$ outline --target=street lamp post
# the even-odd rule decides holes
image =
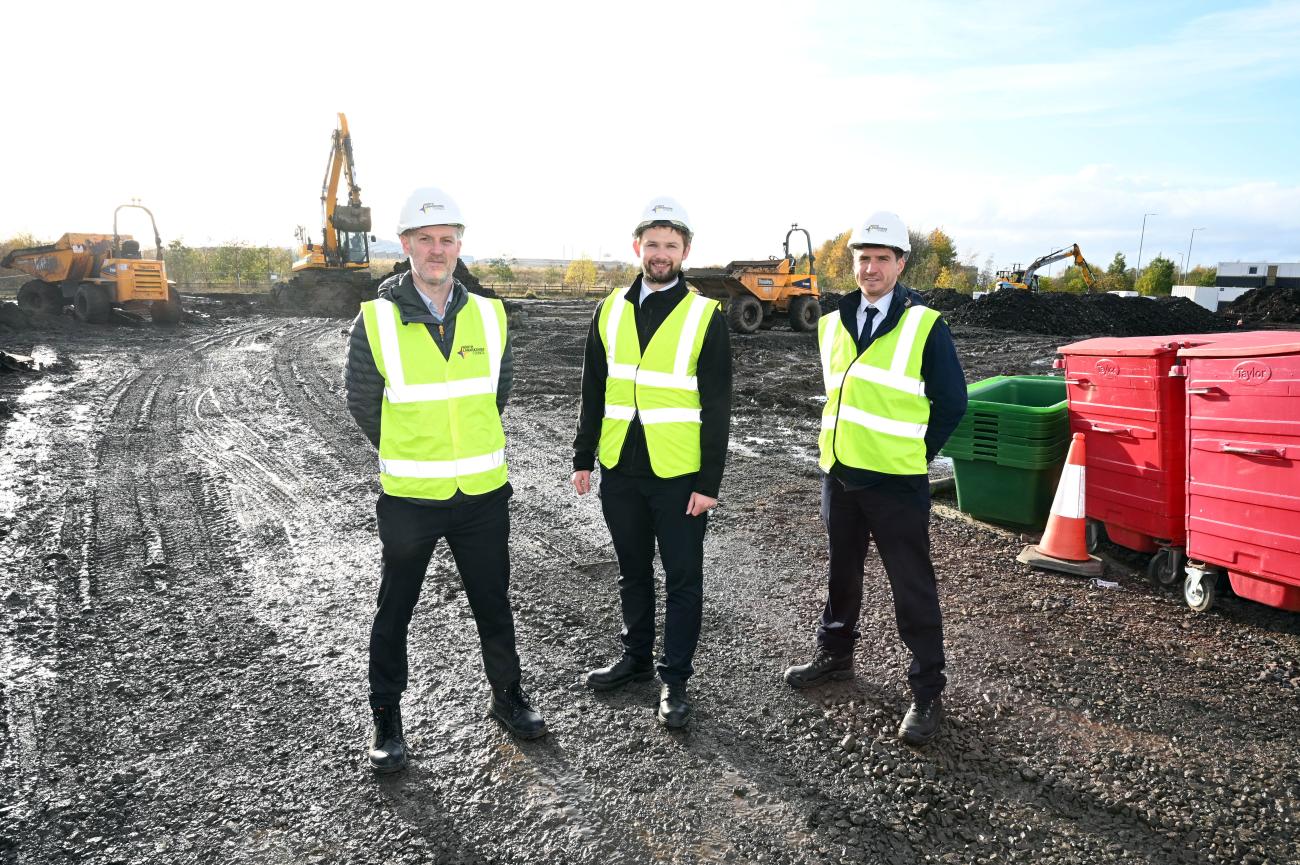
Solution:
[[[1144,213],[1143,218],[1138,257],[1135,269],[1135,283],[1140,274],[1140,270],[1143,246],[1144,242],[1145,224],[1148,216],[1160,215],[1157,213]]]
[[[1179,270],[1180,278],[1185,275],[1185,260],[1183,252],[1176,250],[1174,254],[1178,254],[1180,257],[1180,263]]]
[[[1186,258],[1186,263],[1190,268],[1192,261],[1191,254],[1195,233],[1201,230],[1205,230],[1205,227],[1197,227],[1192,229],[1189,239],[1189,245]]]

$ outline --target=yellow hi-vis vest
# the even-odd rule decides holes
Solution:
[[[701,464],[700,427],[701,405],[696,374],[697,364],[709,320],[718,303],[689,291],[657,329],[642,356],[635,318],[635,306],[625,299],[626,289],[609,294],[603,304],[597,327],[608,366],[603,419],[598,451],[601,465],[610,469],[617,465],[631,420],[638,416],[643,427],[652,469],[657,477],[677,477],[698,472]]]
[[[495,400],[508,323],[502,302],[469,293],[466,305],[457,313],[451,357],[445,359],[424,323],[403,324],[397,305],[382,298],[361,304],[369,344],[377,367],[385,381],[381,415],[379,455],[381,484],[385,493],[399,497],[447,500],[459,490],[471,495],[487,493],[506,484],[505,435]]]
[[[844,327],[839,313],[822,317],[819,328],[819,344],[827,399],[822,418],[822,428],[819,440],[821,469],[828,472],[836,462],[850,467],[897,475],[927,474],[925,436],[931,409],[920,373],[925,342],[940,314],[935,310],[915,304],[905,310],[896,327],[872,342],[866,351],[859,356],[854,336]]]

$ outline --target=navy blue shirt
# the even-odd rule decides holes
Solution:
[[[964,375],[949,328],[941,317],[931,329],[923,349],[921,371],[926,396],[931,406],[925,441],[927,463],[939,452],[964,415],[967,407],[967,388]],[[851,467],[835,462],[829,473],[849,490],[871,487],[928,505],[929,496],[928,474],[898,475]],[[862,292],[849,293],[841,299],[838,312],[845,330],[855,335],[860,356],[874,341],[891,332],[909,306],[925,304],[921,295],[900,283],[895,285],[894,294],[885,318],[872,334],[868,327],[859,335],[857,316]]]

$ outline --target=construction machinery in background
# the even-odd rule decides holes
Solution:
[[[1076,243],[1049,253],[1036,259],[1024,271],[1016,268],[1008,270],[998,271],[994,288],[998,290],[1006,289],[1027,290],[1033,292],[1039,292],[1039,278],[1036,272],[1043,267],[1064,259],[1071,258],[1080,271],[1089,292],[1096,291],[1097,281],[1095,274]]]
[[[686,270],[684,277],[703,296],[723,301],[728,322],[733,330],[740,333],[753,333],[761,327],[771,327],[779,316],[786,316],[793,331],[810,331],[815,329],[821,312],[812,241],[807,231],[794,224],[787,233],[783,245],[783,257],[754,261],[734,261],[722,268],[698,268]],[[790,237],[797,232],[803,233],[807,244],[807,273],[798,273],[798,259],[790,252]]]
[[[173,284],[167,279],[162,255],[162,244],[152,212],[141,204],[122,204],[114,210],[112,235],[77,233],[66,233],[53,244],[13,250],[0,262],[0,267],[14,269],[34,277],[19,288],[17,299],[20,307],[28,312],[59,314],[71,303],[78,318],[89,323],[106,322],[115,308],[134,313],[147,311],[156,324],[176,324],[182,317],[180,298]],[[154,259],[144,259],[140,245],[131,235],[119,233],[119,215],[123,209],[139,209],[148,214],[154,233]]]
[[[298,229],[298,256],[291,267],[292,277],[273,286],[272,295],[277,306],[321,314],[354,315],[362,302],[374,296],[374,281],[370,271],[370,233],[372,225],[370,209],[362,205],[360,189],[356,181],[352,142],[345,114],[339,111],[337,126],[333,133],[321,194],[323,221],[321,241],[316,244],[303,227]],[[337,201],[340,182],[345,176],[347,184],[347,204],[341,204]]]

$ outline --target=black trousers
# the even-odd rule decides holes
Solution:
[[[509,526],[508,496],[502,495],[449,508],[426,507],[381,494],[377,504],[378,530],[382,545],[382,575],[377,608],[370,639],[369,678],[371,706],[396,705],[408,683],[407,631],[436,543],[444,537],[453,555],[477,626],[486,676],[493,685],[507,684],[520,678],[513,619],[508,594],[510,565],[508,548]]]
[[[603,468],[600,477],[600,494],[603,513],[613,541],[620,572],[618,584],[623,621],[621,636],[625,654],[649,661],[653,654],[656,603],[653,564],[656,540],[665,572],[665,621],[662,653],[655,666],[663,682],[684,683],[693,673],[692,662],[698,642],[702,620],[703,544],[708,514],[692,517],[685,514],[695,481],[694,475],[668,479],[631,476]]]
[[[817,637],[819,646],[834,655],[850,655],[859,636],[857,625],[863,597],[864,563],[873,537],[890,583],[899,635],[913,655],[907,678],[915,699],[928,700],[941,693],[945,685],[942,624],[935,575],[930,558],[929,508],[870,487],[851,491],[830,475],[824,475],[821,514],[827,528],[829,543],[829,590]]]

